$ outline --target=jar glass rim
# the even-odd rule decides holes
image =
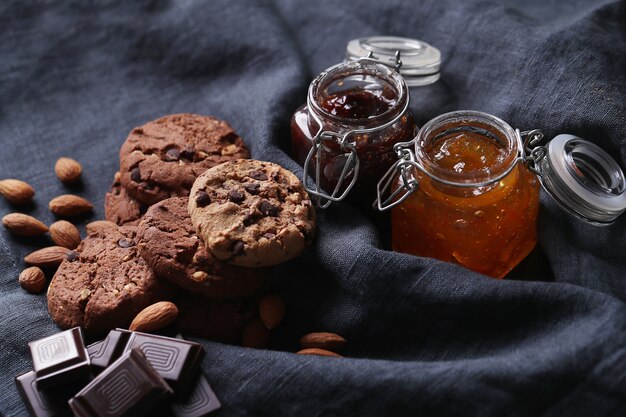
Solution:
[[[487,113],[470,110],[462,110],[442,114],[432,119],[421,128],[415,138],[415,154],[418,162],[425,171],[433,177],[442,179],[449,183],[455,183],[461,185],[477,183],[489,183],[492,178],[495,183],[499,176],[508,171],[517,163],[521,145],[515,131],[508,123],[497,117]],[[504,151],[500,162],[480,171],[464,172],[458,172],[440,166],[425,149],[427,142],[452,129],[467,130],[473,130],[499,143]]]
[[[365,127],[374,124],[381,124],[397,115],[398,111],[404,108],[408,97],[408,88],[404,79],[398,72],[385,65],[370,61],[352,61],[348,62],[343,62],[332,66],[321,72],[309,85],[307,100],[311,110],[319,116],[332,122],[353,127]],[[319,104],[319,99],[320,91],[326,86],[335,81],[345,77],[359,74],[374,76],[394,89],[398,98],[394,104],[384,112],[375,116],[366,118],[345,118],[337,116],[329,112]]]

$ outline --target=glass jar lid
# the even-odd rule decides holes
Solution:
[[[626,180],[623,172],[615,160],[605,151],[593,143],[575,136],[567,134],[562,134],[557,136],[547,144],[545,157],[538,161],[537,168],[540,174],[539,178],[543,187],[565,211],[589,223],[597,225],[604,225],[612,223],[618,216],[626,210]]]
[[[438,49],[420,40],[408,38],[387,36],[373,36],[351,40],[346,46],[346,61],[354,61],[364,58],[370,58],[378,60],[387,65],[395,67],[400,63],[399,72],[405,79],[408,86],[423,86],[436,82],[439,78],[441,54]]]

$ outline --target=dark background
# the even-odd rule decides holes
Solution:
[[[25,179],[37,189],[35,205],[25,211],[49,223],[54,220],[46,204],[54,196],[71,191],[90,199],[97,207],[93,215],[82,222],[103,217],[103,197],[117,168],[119,147],[132,127],[168,113],[189,112],[214,115],[229,121],[246,140],[255,158],[277,162],[301,176],[301,168],[287,155],[289,117],[304,100],[308,84],[319,71],[343,59],[345,44],[352,38],[371,35],[395,35],[420,38],[440,48],[443,57],[441,82],[413,91],[411,108],[420,124],[443,112],[460,109],[482,110],[506,119],[514,128],[542,128],[550,138],[565,131],[593,140],[626,166],[626,1],[532,1],[528,2],[427,0],[423,1],[157,1],[39,1],[5,0],[0,3],[0,177]],[[273,286],[288,302],[288,316],[275,335],[275,350],[254,350],[205,342],[204,371],[223,403],[222,416],[400,416],[626,416],[626,215],[607,228],[593,228],[566,216],[542,194],[538,251],[515,271],[515,279],[493,280],[443,262],[383,251],[379,233],[362,213],[340,203],[319,215],[319,235],[313,248],[304,257],[276,269]],[[45,295],[29,295],[18,286],[23,256],[45,244],[40,240],[18,239],[1,229],[0,234],[0,415],[26,415],[12,378],[31,367],[26,342],[58,331],[47,312]],[[334,331],[349,339],[348,358],[339,360],[293,355],[298,338],[309,331]],[[53,164],[59,156],[72,156],[84,165],[83,186],[69,191],[54,177]],[[16,210],[0,198],[0,216]]]

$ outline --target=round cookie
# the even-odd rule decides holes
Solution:
[[[101,334],[117,327],[126,328],[138,312],[157,301],[171,298],[175,291],[167,281],[159,280],[139,255],[135,240],[135,227],[123,227],[121,228],[105,228],[87,237],[74,251],[70,251],[59,267],[50,284],[47,295],[49,312],[54,321],[63,329],[81,326],[91,334]]]
[[[137,234],[139,253],[159,277],[166,279],[188,291],[202,294],[206,297],[236,299],[247,297],[257,292],[266,284],[270,271],[264,268],[243,268],[218,261],[206,248],[205,244],[196,234],[188,213],[188,197],[177,197],[164,200],[150,207],[139,224]]]
[[[121,183],[130,196],[142,203],[150,205],[170,197],[187,196],[195,178],[208,169],[229,160],[249,157],[249,153],[243,141],[227,123],[212,117],[189,114],[178,114],[165,116],[133,129],[122,146],[120,152],[120,161]]]
[[[307,193],[298,179],[294,174],[273,163],[253,160],[237,160],[225,163],[208,170],[197,179],[192,188],[189,200],[189,213],[195,229],[212,253],[219,259],[239,266],[254,267],[276,265],[298,256],[312,239],[315,226],[315,211]]]
[[[146,210],[146,206],[129,196],[125,189],[121,185],[119,171],[115,176],[114,182],[105,196],[104,211],[105,209],[105,219],[114,223],[120,226],[125,225],[137,225],[142,216]]]

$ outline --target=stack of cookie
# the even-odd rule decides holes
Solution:
[[[174,300],[180,311],[177,322],[180,330],[190,335],[261,348],[269,338],[268,327],[276,326],[276,317],[270,323],[259,316],[259,302],[269,298],[267,285],[271,267],[299,255],[312,239],[315,225],[315,213],[310,200],[301,183],[293,174],[275,164],[247,159],[249,153],[242,140],[227,123],[210,117],[186,114],[163,117],[132,130],[120,151],[120,169],[105,200],[105,216],[110,222],[92,233],[62,262],[48,289],[49,311],[54,320],[63,328],[82,326],[88,333],[101,334],[115,327],[128,327],[134,316],[146,307],[160,300]]]

